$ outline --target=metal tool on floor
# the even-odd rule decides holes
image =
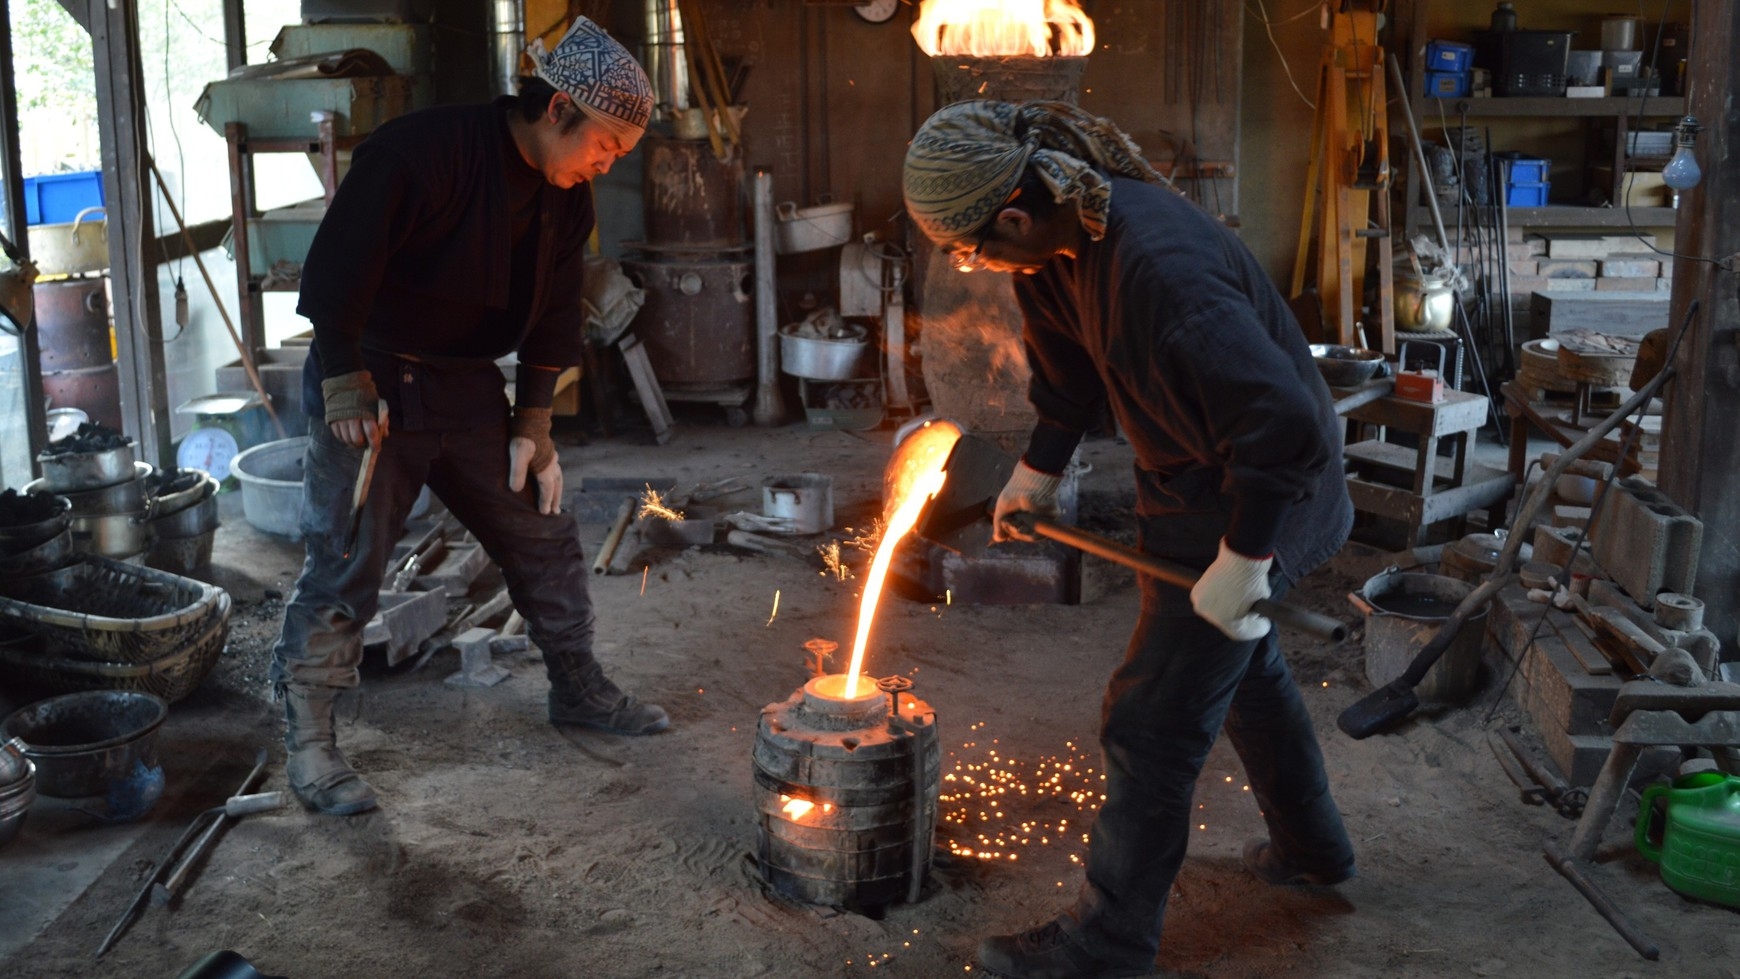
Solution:
[[[99,959],[110,950],[123,932],[137,917],[165,873],[180,857],[184,848],[204,826],[209,818],[221,820],[226,807],[219,806],[200,813],[187,827],[147,879],[126,910],[100,944],[95,954]],[[246,796],[264,770],[268,752],[262,747],[257,751],[254,767],[243,781],[232,798]]]
[[[357,477],[353,487],[353,499],[349,524],[344,543],[342,557],[349,559],[355,550],[363,514],[382,443],[385,436],[384,430],[388,417],[388,406],[386,400],[378,400],[377,405],[376,427],[369,437],[368,445],[364,448]]]
[[[919,516],[914,532],[921,538],[958,553],[977,556],[991,543],[991,519],[997,497],[1013,469],[1015,460],[989,440],[965,434],[955,443],[945,467],[946,481]],[[1200,575],[1196,571],[1074,527],[1024,513],[1008,518],[1020,528],[1182,588],[1192,588]],[[1283,602],[1265,599],[1253,604],[1251,611],[1282,625],[1335,643],[1345,639],[1348,631],[1343,623]]]
[[[227,799],[224,805],[207,811],[215,817],[211,824],[163,882],[152,887],[151,901],[154,906],[166,906],[185,881],[191,869],[228,820],[248,815],[282,809],[286,803],[286,795],[282,790],[247,794],[238,794]]]

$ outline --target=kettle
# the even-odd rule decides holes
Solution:
[[[1663,882],[1682,895],[1740,909],[1740,777],[1710,770],[1683,776],[1668,784],[1654,784],[1644,791],[1635,831],[1636,848],[1643,856],[1659,865]]]

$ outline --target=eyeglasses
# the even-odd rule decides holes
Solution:
[[[984,259],[982,253],[985,243],[985,239],[981,238],[970,251],[963,252],[959,250],[949,253],[949,260],[952,268],[960,272],[969,273],[977,270]]]

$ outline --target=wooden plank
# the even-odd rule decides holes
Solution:
[[[626,334],[618,345],[635,386],[639,398],[652,426],[656,443],[663,444],[670,439],[674,421],[652,368],[644,347],[634,334]]]
[[[1346,416],[1358,421],[1395,428],[1418,435],[1439,437],[1477,430],[1486,420],[1487,402],[1481,395],[1448,389],[1444,403],[1430,404],[1392,397],[1385,397],[1346,412]]]
[[[1516,483],[1509,474],[1474,467],[1482,472],[1480,476],[1474,477],[1465,485],[1442,490],[1424,498],[1422,508],[1422,524],[1426,525],[1496,506],[1509,497]]]

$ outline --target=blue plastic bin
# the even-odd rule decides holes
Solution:
[[[1511,182],[1506,186],[1506,204],[1510,207],[1534,207],[1545,206],[1548,202],[1549,182],[1533,183],[1521,183]]]
[[[1467,71],[1452,72],[1448,71],[1426,71],[1426,96],[1433,98],[1467,98],[1471,91],[1471,73]]]
[[[1429,71],[1458,72],[1467,71],[1471,66],[1473,49],[1472,45],[1452,41],[1432,40],[1427,45],[1425,69]]]
[[[27,225],[50,224],[72,222],[81,210],[105,205],[101,170],[35,176],[24,178]]]
[[[1550,159],[1517,152],[1501,152],[1493,155],[1508,163],[1507,179],[1510,184],[1530,184],[1545,183],[1549,181]]]

